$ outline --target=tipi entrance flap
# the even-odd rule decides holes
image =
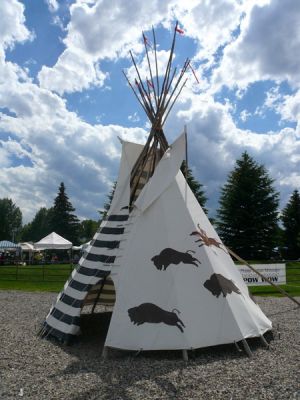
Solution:
[[[185,132],[178,137],[175,141],[166,151],[162,158],[159,162],[152,177],[147,184],[143,189],[135,203],[135,206],[142,211],[145,211],[164,191],[171,183],[179,170],[182,163],[185,158],[186,144],[186,137]]]

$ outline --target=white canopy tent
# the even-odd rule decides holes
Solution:
[[[39,250],[54,249],[71,249],[72,247],[72,243],[66,239],[54,232],[51,233],[39,241],[34,244],[35,248]]]
[[[34,244],[27,242],[21,242],[23,243],[19,243],[20,248],[21,246],[22,251],[31,252],[37,251],[34,246]]]

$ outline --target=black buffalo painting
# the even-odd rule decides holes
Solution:
[[[242,294],[238,288],[233,282],[233,281],[226,278],[223,275],[215,273],[211,275],[210,279],[209,279],[204,282],[204,287],[208,290],[215,296],[218,298],[221,294],[222,293],[224,298],[228,294],[232,294],[230,293],[234,292],[238,294]]]
[[[151,303],[143,303],[138,306],[128,309],[128,314],[132,323],[136,325],[140,325],[146,323],[163,323],[172,326],[176,326],[182,333],[185,326],[182,321],[177,317],[179,316],[175,313],[175,309],[171,312],[163,310],[163,309],[156,305]]]
[[[185,252],[180,252],[171,248],[164,248],[166,249],[162,250],[160,254],[155,256],[151,259],[158,270],[166,270],[169,265],[173,264],[178,265],[179,263],[188,264],[192,264],[198,267],[198,264],[201,264],[199,260],[198,260],[189,253],[191,252],[195,253],[191,250],[189,250]]]

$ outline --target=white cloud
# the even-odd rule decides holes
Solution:
[[[218,88],[223,84],[232,87],[236,85],[240,87],[247,87],[248,84],[259,80],[270,79],[277,81],[282,81],[286,80],[293,86],[299,85],[300,81],[300,73],[297,55],[300,54],[300,25],[298,22],[300,18],[300,2],[293,0],[273,0],[268,4],[262,6],[255,5],[242,22],[240,27],[241,33],[237,40],[228,45],[224,51],[224,57],[221,62],[218,70],[214,72],[214,83]]]
[[[294,95],[286,96],[284,96],[284,100],[281,107],[279,109],[283,119],[289,121],[298,122],[298,133],[300,138],[300,127],[299,123],[300,119],[300,90],[298,90]]]
[[[199,50],[196,59],[208,59],[211,63],[213,60],[213,56],[217,49],[226,43],[231,41],[233,32],[239,25],[242,13],[244,10],[241,2],[230,0],[217,1],[213,0],[201,0],[197,1],[186,2],[178,1],[175,7],[175,14],[178,18],[183,26],[185,34],[197,40],[199,44]]]
[[[45,0],[47,5],[48,5],[49,11],[53,13],[57,12],[59,8],[59,4],[58,4],[57,0]]]
[[[243,151],[247,150],[256,161],[265,165],[271,176],[275,181],[276,188],[281,192],[281,205],[286,202],[293,189],[299,187],[300,172],[300,140],[296,130],[289,128],[285,128],[276,132],[270,132],[263,134],[237,128],[230,114],[230,105],[222,104],[215,102],[204,94],[200,96],[189,92],[181,96],[184,103],[176,105],[173,115],[169,119],[165,130],[170,143],[179,132],[184,123],[188,127],[188,140],[189,162],[200,182],[205,183],[209,200],[209,206],[212,211],[216,208],[221,186],[225,183],[227,174],[234,166],[236,159],[240,158]]]
[[[87,89],[92,85],[101,87],[103,85],[107,75],[102,72],[94,61],[79,49],[66,49],[59,58],[54,68],[44,66],[38,75],[41,87],[55,91],[60,94],[67,92],[82,91],[83,89]]]
[[[128,116],[128,120],[132,122],[139,122],[140,120],[140,118],[137,112],[136,112],[133,114]]]
[[[246,122],[251,115],[251,113],[250,113],[246,110],[245,109],[241,111],[240,115],[240,119],[244,122]]]
[[[0,13],[1,17],[0,32],[0,57],[3,56],[4,58],[4,50],[7,48],[12,48],[16,42],[22,42],[33,39],[33,34],[28,30],[24,24],[25,23],[24,10],[24,5],[16,0],[2,0],[0,3]]]
[[[149,2],[142,2],[135,0],[128,3],[120,0],[109,1],[101,0],[89,2],[79,0],[70,6],[71,19],[67,27],[67,35],[64,41],[66,48],[52,68],[43,66],[38,76],[41,86],[56,91],[61,94],[65,92],[79,91],[93,85],[102,86],[106,76],[99,70],[98,61],[105,59],[115,59],[121,56],[127,56],[130,48],[139,53],[143,47],[139,40],[142,29],[151,28],[151,24],[156,24],[168,15],[169,7],[172,1],[160,2],[156,0]]]

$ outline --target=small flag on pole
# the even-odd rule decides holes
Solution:
[[[148,78],[147,80],[147,84],[150,89],[154,89],[154,87],[152,83]]]
[[[151,43],[147,37],[143,34],[143,36],[144,44],[152,49],[153,49],[153,47]]]
[[[180,28],[177,26],[175,28],[176,32],[177,32],[182,35],[184,35],[184,30]]]

